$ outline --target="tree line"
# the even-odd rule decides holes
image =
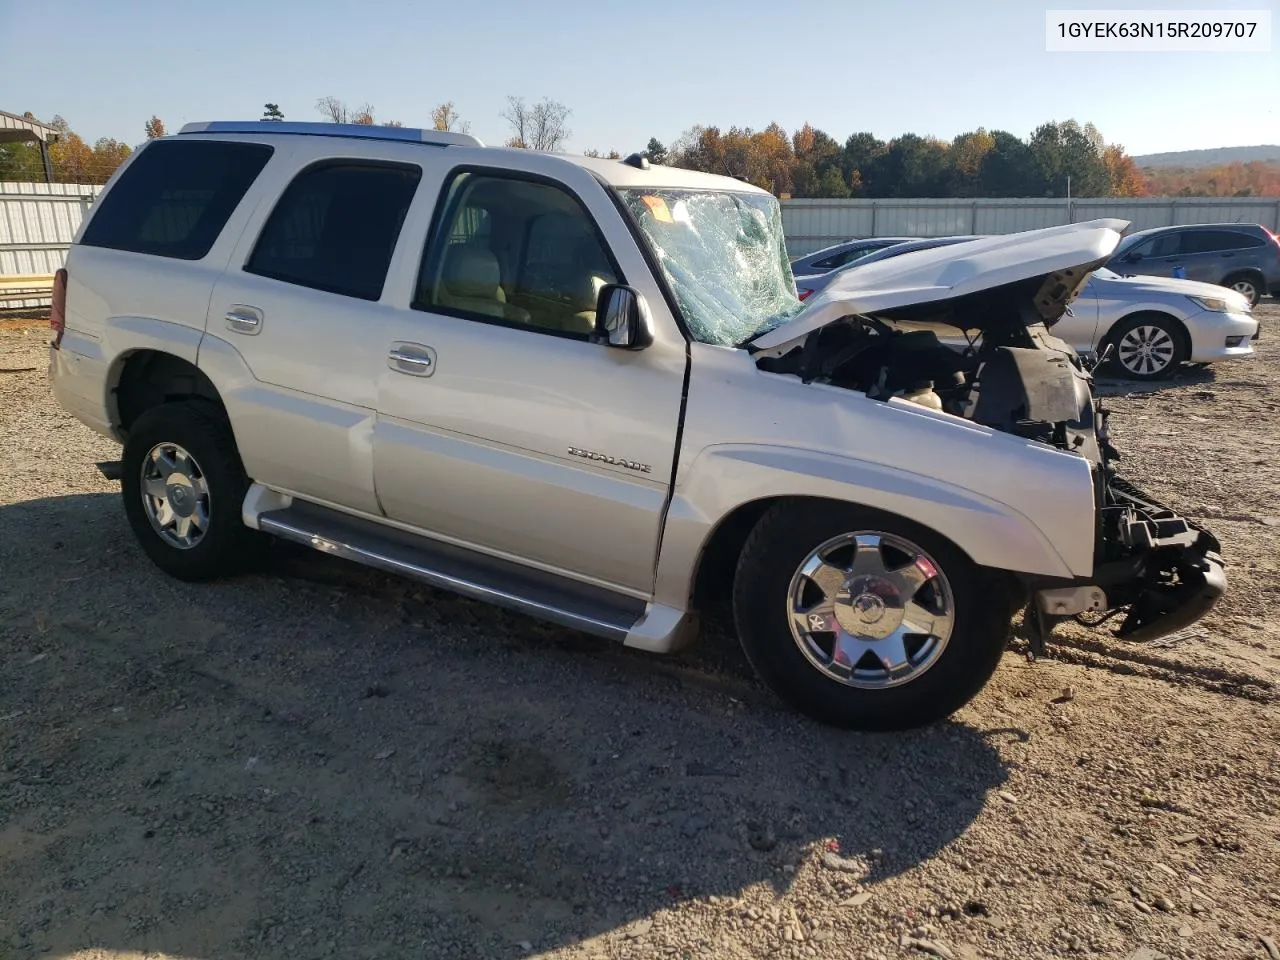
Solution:
[[[868,132],[854,132],[842,142],[808,124],[790,135],[776,122],[761,130],[696,126],[683,133],[665,152],[673,165],[739,177],[779,195],[801,198],[894,197],[1054,197],[1073,196],[1138,196],[1147,193],[1144,177],[1120,144],[1108,144],[1093,124],[1071,120],[1041,124],[1026,140],[1002,130],[977,129],[949,140],[909,133],[884,141]]]
[[[1044,122],[1025,139],[1006,131],[980,128],[948,140],[908,133],[884,141],[868,132],[855,132],[841,141],[807,123],[791,134],[775,122],[761,130],[697,125],[685,131],[669,147],[653,137],[643,149],[652,162],[737,177],[786,198],[990,197],[1280,196],[1280,163],[1256,161],[1203,169],[1139,168],[1120,144],[1107,143],[1095,125],[1072,120]],[[107,137],[88,145],[59,115],[50,122],[60,133],[48,150],[56,182],[103,183],[131,152],[129,145]],[[570,139],[569,107],[546,97],[534,103],[512,95],[499,115],[509,129],[504,146],[549,152],[561,151]],[[0,180],[44,180],[44,174],[36,144],[4,144],[0,146]],[[315,101],[314,112],[325,121],[399,127],[399,119],[380,120],[372,103],[351,104],[328,95]],[[431,128],[441,131],[470,132],[471,122],[462,118],[452,100],[430,108]],[[154,115],[143,126],[148,139],[166,134],[164,122]],[[276,102],[263,104],[262,120],[281,121],[286,117]],[[619,150],[585,149],[585,155],[618,159]]]

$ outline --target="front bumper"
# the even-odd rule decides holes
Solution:
[[[1118,638],[1142,644],[1187,627],[1207,615],[1225,591],[1227,582],[1220,544],[1214,535],[1122,480],[1113,476],[1107,485],[1102,512],[1103,558],[1097,564],[1089,583],[1036,591],[1029,609],[1033,650],[1041,650],[1054,622],[1087,612],[1124,611],[1124,619],[1114,633]]]
[[[1148,642],[1197,622],[1211,610],[1226,589],[1225,565],[1218,540],[1211,533],[1116,477],[1109,483],[1115,509],[1123,511],[1116,524],[1121,543],[1141,564],[1136,576],[1119,580],[1112,586],[1111,600],[1129,604],[1129,611],[1115,635],[1133,642]]]
[[[1225,359],[1251,356],[1254,352],[1253,342],[1257,340],[1261,328],[1258,319],[1247,313],[1212,313],[1205,311],[1187,319],[1185,326],[1189,334],[1190,346],[1188,361],[1199,363],[1206,363]]]

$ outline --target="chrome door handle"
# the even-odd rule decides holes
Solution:
[[[253,335],[260,332],[262,321],[262,313],[255,308],[241,306],[234,306],[226,312],[224,318],[227,328],[237,332]]]
[[[388,355],[388,365],[395,371],[421,377],[431,376],[435,368],[435,352],[432,348],[419,344],[396,343],[392,345]]]

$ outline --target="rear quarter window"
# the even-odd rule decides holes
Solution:
[[[199,260],[207,254],[241,200],[271,157],[274,148],[266,144],[205,140],[166,140],[149,143],[122,173],[120,179],[99,202],[82,237],[81,244],[185,260]]]

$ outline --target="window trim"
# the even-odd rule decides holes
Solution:
[[[240,268],[243,273],[296,287],[369,303],[379,303],[386,293],[387,281],[404,235],[404,228],[426,172],[421,164],[405,161],[393,161],[375,158],[347,157],[326,157],[307,164],[294,173],[285,187],[280,191],[258,230]],[[302,283],[295,279],[251,268],[251,264],[262,242],[266,231],[289,192],[302,177],[321,169],[336,167],[355,167],[369,169],[384,169],[402,172],[417,172],[413,190],[397,231],[394,244],[376,296],[370,298],[322,284]]]
[[[590,342],[591,335],[542,327],[423,301],[418,298],[425,278],[436,270],[448,244],[438,242],[447,223],[452,224],[459,200],[450,201],[449,194],[460,175],[469,174],[503,180],[527,182],[558,189],[569,197],[581,210],[593,235],[607,258],[618,284],[627,284],[626,278],[600,225],[578,192],[562,180],[541,174],[482,164],[467,163],[454,166],[445,174],[437,197],[414,279],[413,295],[409,305],[411,310],[445,316],[579,342]],[[521,242],[521,261],[526,260],[529,230],[527,226]],[[522,262],[521,269],[528,265]]]
[[[91,210],[80,239],[76,245],[116,251],[132,255],[146,256],[188,263],[198,263],[208,258],[226,233],[227,228],[261,179],[277,153],[275,145],[252,140],[193,138],[185,141],[165,140],[150,141],[134,152],[121,170],[117,181],[94,206]],[[130,174],[130,169],[142,159],[148,149],[153,149],[167,143],[213,144],[218,145],[232,144],[251,148],[251,152],[265,151],[265,159],[234,203],[206,249],[197,256],[182,256],[153,249],[141,249],[137,245],[125,246],[95,242],[90,238],[95,220],[107,208],[111,195]]]

